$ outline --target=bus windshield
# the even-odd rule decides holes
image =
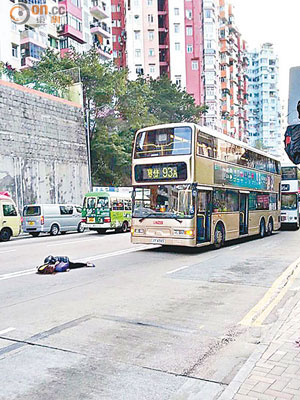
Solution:
[[[171,185],[165,186],[162,185],[158,186],[152,186],[148,189],[136,189],[134,194],[133,217],[138,218],[177,218],[181,219],[186,218],[193,218],[194,212],[191,189],[189,185]]]
[[[192,146],[192,129],[189,127],[176,127],[174,128],[166,128],[141,132],[138,133],[136,140],[135,158],[155,157],[177,155],[187,155],[191,154]]]
[[[282,193],[281,209],[284,210],[296,210],[297,208],[297,194],[286,194]]]

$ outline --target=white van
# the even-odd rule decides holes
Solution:
[[[8,192],[0,192],[0,241],[8,241],[13,236],[18,236],[21,231],[21,218],[17,209],[16,205],[10,196]]]
[[[30,205],[26,205],[23,210],[23,231],[30,234],[34,237],[38,237],[41,232],[48,233],[54,237],[60,233],[63,234],[69,231],[77,231],[80,233],[84,232],[84,226],[82,222],[81,207],[77,205],[45,204],[34,204]]]

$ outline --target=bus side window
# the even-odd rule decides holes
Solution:
[[[124,209],[124,202],[122,201],[115,200],[114,202],[113,200],[113,205],[112,209],[115,211],[125,210]]]
[[[214,138],[213,138],[204,134],[200,132],[198,132],[197,141],[197,154],[212,158],[216,158],[216,149],[215,142]]]
[[[124,201],[125,209],[126,211],[130,211],[132,209],[132,205],[130,200],[126,200]]]

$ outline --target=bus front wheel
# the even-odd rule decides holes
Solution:
[[[214,238],[214,248],[217,249],[221,248],[224,244],[225,240],[225,233],[223,225],[219,223],[216,227],[215,229]]]

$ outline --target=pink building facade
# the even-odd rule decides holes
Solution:
[[[202,12],[202,0],[194,0],[190,1],[185,1],[185,50],[186,72],[186,91],[194,96],[196,104],[204,104],[203,72],[203,35]]]

